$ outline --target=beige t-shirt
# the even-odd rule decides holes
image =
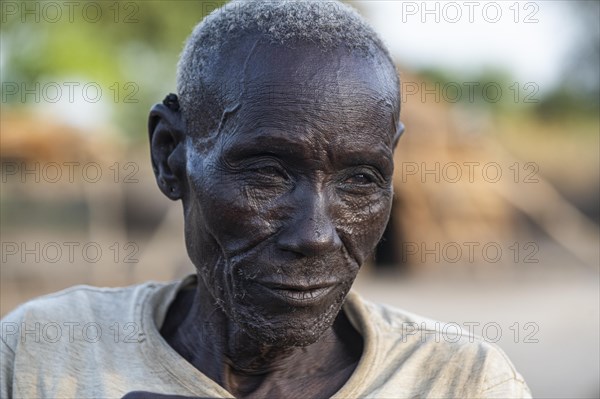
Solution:
[[[182,286],[196,283],[193,275],[179,282],[167,283],[148,283],[122,288],[101,288],[78,286],[33,300],[19,307],[2,320],[0,394],[2,398],[20,397],[29,398],[94,398],[121,397],[132,390],[200,397],[232,398],[230,393],[196,369],[168,345],[159,332],[169,306]],[[346,384],[335,394],[333,398],[530,398],[530,393],[523,379],[500,349],[478,337],[388,306],[372,304],[351,291],[343,308],[352,324],[364,338],[364,350],[358,366]]]

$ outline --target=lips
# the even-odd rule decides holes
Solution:
[[[272,295],[293,305],[300,306],[314,305],[324,300],[328,293],[332,291],[336,285],[336,283],[330,282],[326,282],[315,284],[298,284],[297,282],[288,284],[277,282],[261,282],[256,283],[266,290]]]

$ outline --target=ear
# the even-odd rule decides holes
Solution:
[[[393,147],[391,148],[395,149],[397,145],[400,138],[404,132],[405,131],[405,127],[403,123],[399,121],[396,127],[396,130],[394,134],[393,143]]]
[[[151,150],[151,158],[153,170],[159,187],[163,194],[172,200],[176,200],[181,199],[185,188],[185,150],[184,146],[185,132],[184,125],[180,111],[164,104],[155,104],[151,110],[149,115],[148,126],[149,138]]]

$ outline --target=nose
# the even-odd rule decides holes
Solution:
[[[293,205],[294,212],[287,225],[284,230],[280,233],[278,240],[278,245],[280,249],[296,253],[308,257],[313,257],[337,251],[341,249],[342,243],[339,237],[329,211],[328,201],[324,192],[316,192],[312,190],[305,190],[303,194],[296,199],[297,203]]]

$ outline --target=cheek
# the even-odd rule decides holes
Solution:
[[[273,201],[269,201],[266,194],[262,191],[253,189],[243,184],[234,175],[229,175],[206,173],[202,179],[193,180],[191,184],[198,214],[198,219],[204,220],[206,232],[218,243],[220,249],[227,258],[240,254],[254,247],[264,241],[278,230],[285,211]]]
[[[372,252],[382,236],[388,221],[391,209],[392,197],[391,190],[382,193],[375,198],[370,196],[349,200],[347,199],[340,202],[340,206],[336,210],[336,217],[338,221],[338,233],[345,245],[362,263]]]

